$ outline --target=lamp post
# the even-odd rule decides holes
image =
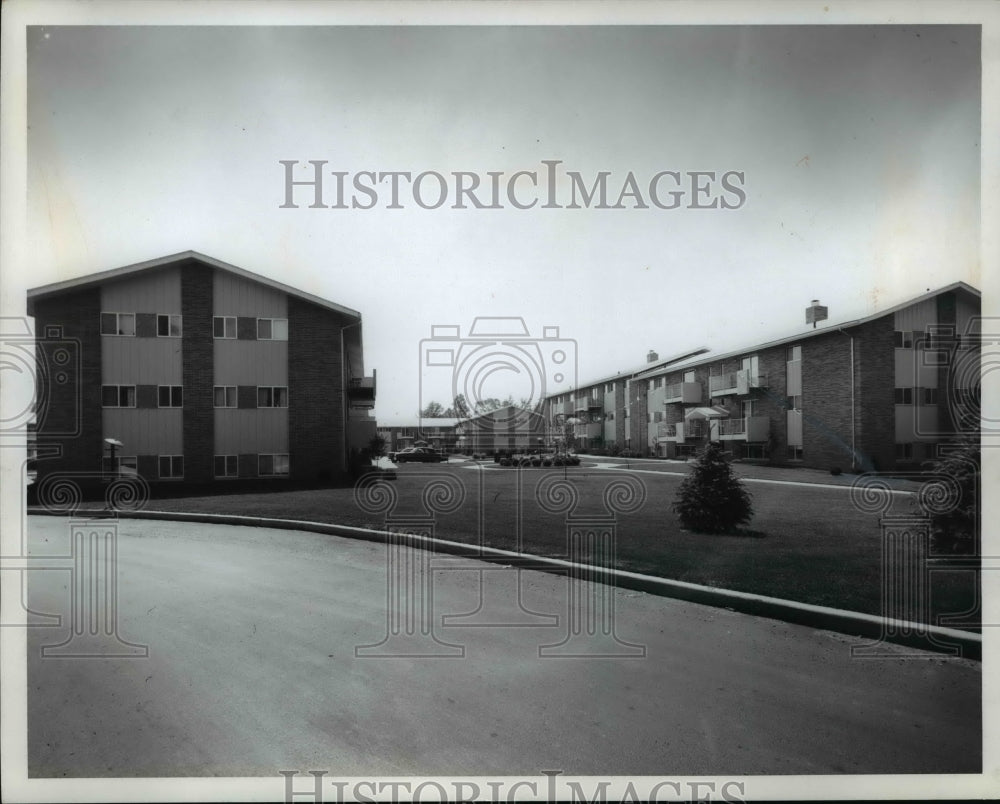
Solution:
[[[111,470],[117,478],[120,473],[115,465],[115,458],[116,450],[120,449],[124,446],[122,442],[113,438],[105,438],[104,443],[109,453],[109,455]]]

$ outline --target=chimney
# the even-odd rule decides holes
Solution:
[[[647,355],[647,363],[652,363],[658,361],[658,355],[654,350],[650,350]]]
[[[810,307],[806,308],[806,324],[812,324],[815,330],[817,322],[828,319],[828,308],[819,304],[819,299],[813,299],[811,303]]]

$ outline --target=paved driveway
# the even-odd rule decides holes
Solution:
[[[95,659],[40,658],[40,647],[65,641],[67,629],[31,629],[29,639],[29,771],[31,776],[274,776],[282,769],[323,769],[342,776],[433,774],[537,774],[546,769],[573,774],[654,775],[972,772],[980,769],[980,665],[939,657],[852,660],[849,637],[627,591],[614,592],[617,651],[636,652],[623,643],[645,647],[642,658],[539,658],[539,647],[567,639],[567,579],[551,574],[521,571],[522,608],[517,605],[517,570],[482,564],[483,572],[439,567],[433,581],[434,635],[464,652],[463,658],[357,657],[355,647],[381,643],[387,632],[386,548],[382,545],[291,531],[125,520],[119,524],[118,611],[120,637],[149,647],[149,658]],[[69,572],[29,572],[29,605],[41,612],[68,612]],[[34,555],[66,550],[68,520],[31,516],[29,530]],[[474,612],[483,597],[484,606],[474,618],[504,627],[441,626],[440,616]],[[399,577],[419,582],[420,553],[406,553],[408,571]],[[608,603],[598,588],[587,600]]]

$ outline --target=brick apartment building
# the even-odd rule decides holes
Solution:
[[[980,293],[960,281],[874,315],[836,324],[826,323],[782,339],[715,354],[706,351],[665,361],[653,360],[649,366],[546,399],[545,416],[550,432],[558,430],[572,413],[577,448],[630,450],[634,454],[672,458],[690,455],[710,441],[718,441],[735,457],[826,468],[868,470],[910,466],[934,456],[935,444],[954,436],[961,411],[978,410]]]
[[[375,375],[364,375],[360,313],[195,252],[178,254],[29,290],[26,311],[35,318],[36,350],[40,367],[37,395],[38,482],[51,473],[85,476],[92,473],[136,472],[151,483],[217,484],[259,479],[312,483],[333,481],[346,474],[350,451],[365,445],[375,432],[369,413],[375,402]],[[120,443],[112,457],[107,438]]]
[[[459,420],[455,427],[458,451],[467,454],[492,454],[505,451],[520,452],[540,450],[545,447],[546,428],[544,419],[540,411],[523,409],[516,406],[507,406],[475,416]]]

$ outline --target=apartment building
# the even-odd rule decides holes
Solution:
[[[524,409],[514,406],[507,406],[475,416],[459,420],[455,426],[457,450],[465,454],[492,454],[503,451],[518,452],[540,450],[546,447],[546,430],[545,421],[540,411]]]
[[[248,480],[329,482],[346,475],[350,451],[365,446],[374,434],[375,373],[364,375],[361,313],[204,255],[191,251],[29,290],[26,311],[35,318],[36,348],[40,363],[38,398],[38,480],[51,473],[83,475],[136,472],[152,484],[230,484]]]
[[[385,439],[387,452],[395,452],[421,443],[443,452],[456,452],[458,448],[458,436],[455,429],[460,419],[442,417],[444,418],[422,418],[419,424],[412,421],[379,423],[376,432]]]
[[[546,400],[546,420],[553,429],[572,411],[575,420],[586,414],[586,430],[577,429],[578,446],[596,447],[595,438],[641,455],[675,458],[691,455],[710,441],[720,442],[733,457],[816,467],[864,470],[906,467],[935,456],[936,444],[954,437],[964,411],[978,410],[980,293],[961,281],[873,315],[834,324],[823,320],[816,303],[806,313],[813,326],[784,338],[718,353],[704,352],[629,372],[614,381],[583,386],[570,394],[555,395]]]

